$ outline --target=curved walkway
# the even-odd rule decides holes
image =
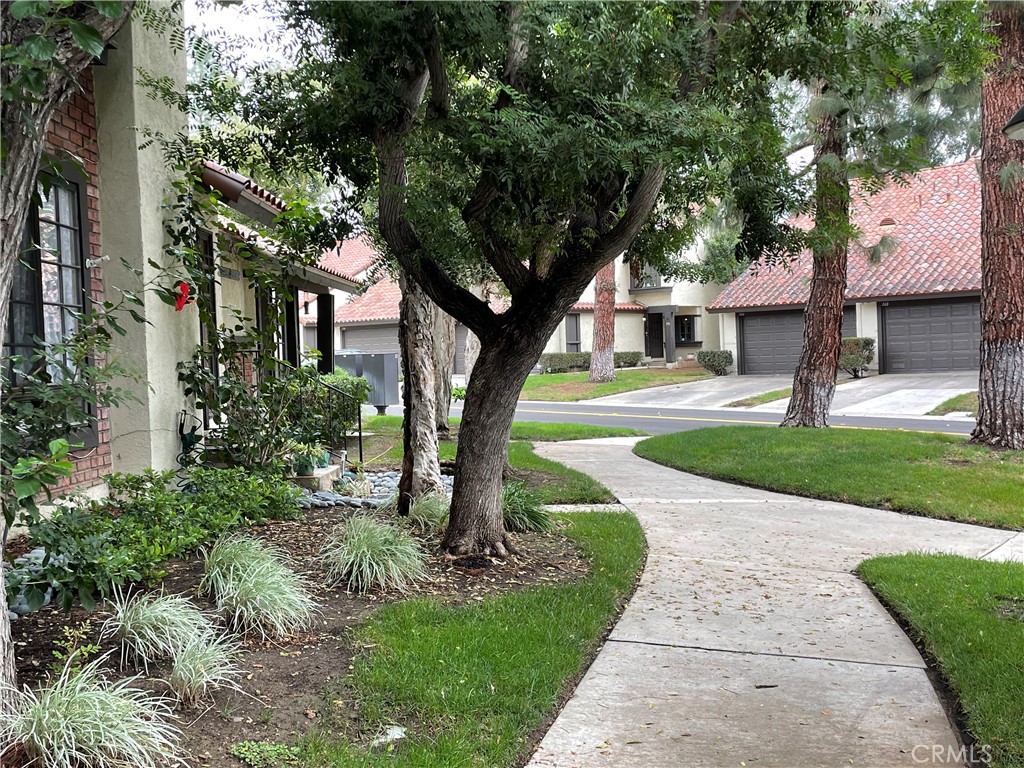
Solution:
[[[957,765],[958,742],[914,645],[851,570],[867,556],[927,549],[971,556],[1024,560],[1024,534],[799,498],[703,479],[651,463],[632,455],[633,438],[536,445],[537,453],[592,475],[606,485],[641,520],[651,549],[639,588],[590,669],[542,741],[527,768],[779,766],[783,768]]]

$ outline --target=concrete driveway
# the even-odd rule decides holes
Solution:
[[[831,414],[847,416],[922,416],[955,395],[977,390],[978,372],[947,372],[924,374],[890,374],[854,380],[844,376],[837,388]],[[728,376],[681,384],[635,391],[588,401],[595,404],[658,408],[720,408],[731,402],[774,390],[783,389],[792,386],[792,376],[786,375],[766,376]],[[737,408],[736,412],[784,413],[788,405],[788,398],[749,408]]]

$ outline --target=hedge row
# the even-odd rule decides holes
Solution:
[[[565,353],[548,353],[541,355],[539,363],[544,373],[559,373],[584,370],[590,370],[591,352],[567,352]],[[642,364],[644,357],[643,352],[614,352],[614,367],[636,367]]]

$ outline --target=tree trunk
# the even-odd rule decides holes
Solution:
[[[440,473],[436,424],[434,346],[432,335],[434,328],[434,312],[439,311],[415,281],[400,275],[399,280],[401,291],[399,334],[404,377],[403,384],[404,417],[403,422],[403,470],[399,485],[399,514],[407,514],[412,499],[428,492],[445,492]]]
[[[481,339],[481,350],[469,382],[459,435],[459,448],[456,460],[456,477],[449,523],[441,548],[451,555],[480,554],[503,557],[516,551],[504,531],[501,503],[502,481],[511,429],[519,394],[550,333],[538,342],[528,334],[510,334]]]
[[[794,375],[793,392],[782,427],[826,427],[835,390],[842,335],[843,307],[846,286],[849,231],[850,189],[845,161],[845,141],[840,117],[827,114],[818,121],[818,162],[816,166],[815,215],[815,236],[812,241],[813,269],[811,287],[805,311],[802,352]],[[825,95],[829,89],[828,83],[819,82],[816,90],[819,95]]]
[[[464,374],[466,382],[470,380],[473,369],[480,352],[480,338],[469,328],[467,335],[465,346],[465,355]],[[483,300],[488,301],[489,293],[487,286],[483,284],[475,284],[469,288],[471,294]]]
[[[982,135],[981,190],[982,195],[981,248],[982,276],[979,405],[976,427],[972,434],[972,442],[1024,451],[1024,251],[1020,245],[1024,240],[1024,181],[1015,177],[1004,186],[1000,175],[1010,164],[1024,162],[1024,142],[1011,140],[1001,129],[1024,104],[1024,10],[1009,3],[991,4],[988,17],[1001,41],[997,51],[998,59],[984,80],[982,92]]]
[[[615,334],[615,277],[616,261],[613,260],[598,271],[596,278],[596,296],[593,320],[594,324],[592,350],[589,375],[589,381],[597,383],[615,381],[614,356]]]
[[[436,370],[435,387],[436,429],[439,439],[450,439],[449,415],[452,391],[452,379],[455,357],[456,324],[455,319],[431,302],[434,314],[433,342],[434,350],[433,356]]]

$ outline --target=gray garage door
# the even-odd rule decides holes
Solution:
[[[980,318],[980,301],[974,300],[941,303],[935,302],[891,303],[882,307],[884,371],[888,373],[965,370],[973,370],[979,368]]]
[[[803,310],[780,312],[748,313],[740,317],[741,358],[739,372],[747,375],[792,374],[799,360],[802,345],[803,323]],[[844,308],[843,335],[855,334],[856,320],[855,307]]]
[[[455,355],[454,374],[462,376],[465,372],[465,350],[468,333],[468,328],[460,323],[456,324],[455,343]]]
[[[369,353],[399,353],[398,326],[394,325],[358,327],[349,327],[344,329],[342,335],[342,347],[346,349],[356,349]]]

